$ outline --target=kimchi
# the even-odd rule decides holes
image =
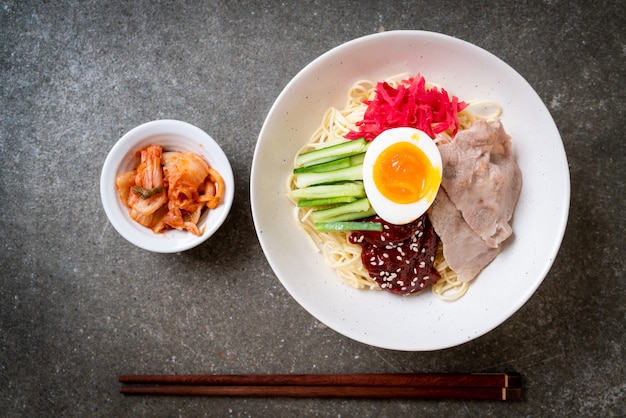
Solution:
[[[198,154],[188,152],[164,151],[160,145],[150,145],[137,152],[140,161],[137,168],[116,177],[116,185],[120,198],[129,211],[130,217],[140,224],[151,229],[155,233],[160,233],[170,229],[185,230],[199,236],[205,231],[198,228],[200,218],[204,211],[217,208],[223,200],[225,186],[221,175]]]

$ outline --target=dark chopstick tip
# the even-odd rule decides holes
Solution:
[[[522,379],[520,374],[518,373],[507,373],[507,377],[508,383],[507,387],[512,388],[521,388],[522,386]]]
[[[522,400],[522,388],[506,388],[505,391],[505,396],[503,400],[512,401],[517,401]]]

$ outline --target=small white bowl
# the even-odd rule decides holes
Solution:
[[[172,253],[184,251],[199,245],[213,235],[224,222],[231,208],[234,196],[234,179],[231,166],[227,157],[218,144],[204,131],[188,123],[175,120],[157,120],[140,125],[127,133],[113,146],[104,163],[101,175],[100,190],[102,203],[109,220],[118,233],[131,243],[145,250],[160,253]],[[170,151],[187,151],[202,155],[210,165],[220,173],[225,183],[225,200],[216,208],[204,212],[198,223],[199,230],[205,229],[200,237],[186,231],[172,230],[157,234],[150,229],[141,225],[130,218],[129,211],[120,199],[115,183],[118,175],[136,168],[137,160],[135,155],[137,151],[151,144],[157,144]]]

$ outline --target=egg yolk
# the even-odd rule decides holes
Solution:
[[[384,149],[377,158],[373,170],[373,180],[377,188],[384,197],[396,203],[407,204],[415,202],[425,197],[431,198],[441,180],[440,170],[435,169],[426,155],[420,148],[409,142],[397,142]]]

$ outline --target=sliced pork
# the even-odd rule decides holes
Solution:
[[[490,247],[497,248],[499,244],[511,235],[512,230],[509,224],[521,190],[522,180],[521,172],[513,156],[510,138],[499,121],[491,125],[483,120],[475,122],[470,129],[458,133],[452,142],[439,146],[443,164],[443,173],[442,186],[451,201],[460,212],[467,225]],[[444,247],[451,244],[443,239]]]
[[[452,202],[444,190],[440,189],[436,198],[431,208],[428,216],[437,234],[442,240],[444,257],[452,270],[456,272],[460,281],[470,281],[498,255],[499,249],[488,246],[469,226],[464,219],[461,213]]]

